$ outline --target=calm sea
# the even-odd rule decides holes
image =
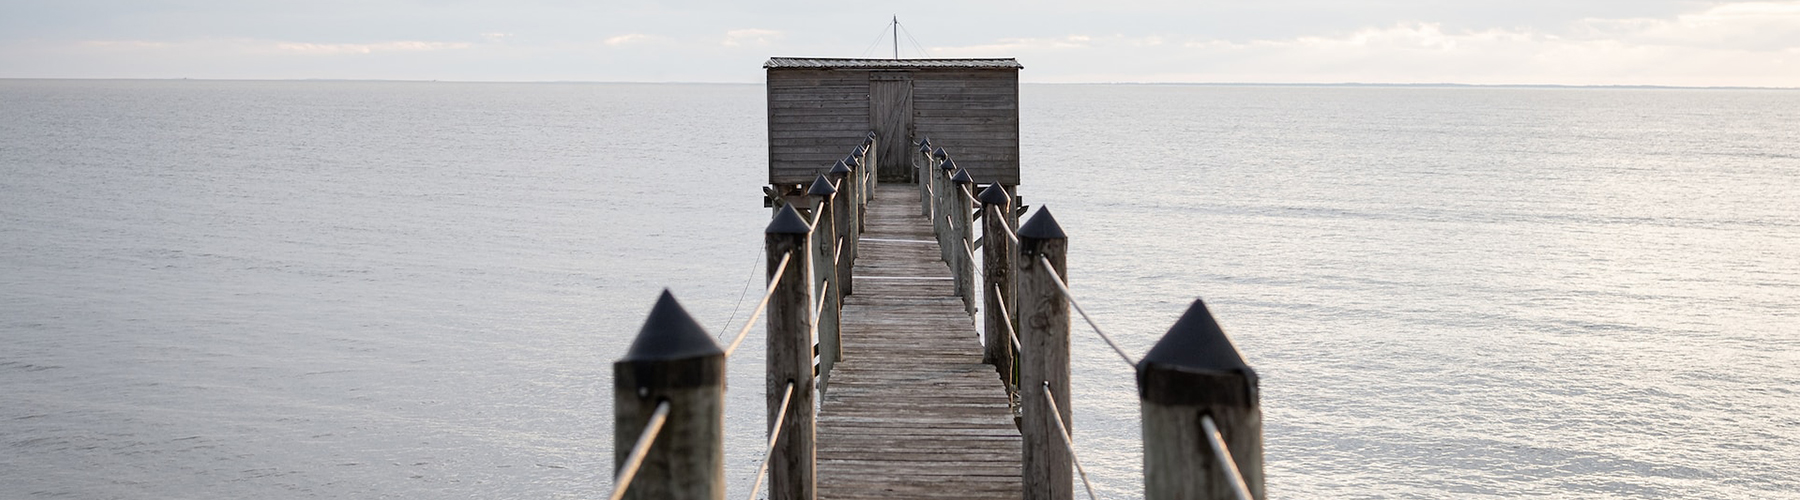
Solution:
[[[664,286],[704,324],[720,332],[743,322],[760,279],[765,116],[760,85],[699,85],[0,80],[0,498],[595,498],[609,489],[611,471],[610,370]],[[1143,354],[1193,298],[1203,298],[1263,378],[1269,489],[1272,498],[1800,498],[1800,91],[1588,89],[1025,85],[1022,89],[1024,203],[1052,207],[1071,236],[1070,276],[1082,305],[1134,355]],[[1142,479],[1134,382],[1129,369],[1078,323],[1074,393],[1076,445],[1103,498],[1138,498]],[[732,360],[727,427],[731,496],[746,494],[763,437],[760,348]]]

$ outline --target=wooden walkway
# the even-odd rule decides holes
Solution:
[[[1021,438],[1012,418],[1005,389],[994,367],[982,363],[982,348],[971,319],[955,292],[949,268],[942,260],[929,223],[920,215],[916,185],[884,183],[871,201],[854,271],[853,295],[845,298],[842,325],[844,360],[833,368],[817,419],[818,499],[893,499],[922,498],[1017,499],[1021,497]]]

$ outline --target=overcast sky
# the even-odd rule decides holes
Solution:
[[[1756,2],[1644,0],[1368,1],[1283,0],[1171,1],[1119,0],[1049,1],[737,1],[379,0],[258,1],[254,0],[0,0],[0,77],[469,80],[480,81],[636,81],[761,82],[761,63],[769,56],[892,57],[892,39],[884,35],[890,14],[900,16],[902,57],[1017,57],[1027,82],[1177,82],[1570,84],[1800,87],[1800,1]]]

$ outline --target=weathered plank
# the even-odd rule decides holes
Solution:
[[[1020,462],[1022,446],[1003,385],[992,366],[982,364],[982,346],[938,250],[928,222],[918,215],[917,190],[909,184],[883,184],[871,202],[855,268],[856,292],[845,298],[842,331],[844,360],[835,367],[817,419],[818,494],[821,499],[969,498],[982,499],[1020,499]]]

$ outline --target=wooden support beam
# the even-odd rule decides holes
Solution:
[[[1052,281],[1057,276],[1067,277],[1066,260],[1067,236],[1048,210],[1042,208],[1017,231],[1020,242],[1016,260],[1017,300],[1022,350],[1020,361],[1021,431],[1024,442],[1022,457],[1023,491],[1025,500],[1072,500],[1072,455],[1059,434],[1056,419],[1046,412],[1045,385],[1056,394],[1057,411],[1073,435],[1072,407],[1069,395],[1070,359],[1070,302]],[[1046,260],[1055,271],[1054,276],[1043,268]]]
[[[816,496],[816,463],[814,397],[811,328],[813,299],[811,295],[813,267],[808,249],[810,228],[791,204],[783,207],[765,230],[765,239],[769,280],[780,280],[768,304],[766,338],[766,368],[767,422],[783,421],[779,439],[769,460],[769,498],[811,500]],[[794,384],[794,393],[785,418],[778,418],[783,409],[781,398],[790,383]],[[792,255],[792,262],[779,277],[774,274],[783,255]]]

